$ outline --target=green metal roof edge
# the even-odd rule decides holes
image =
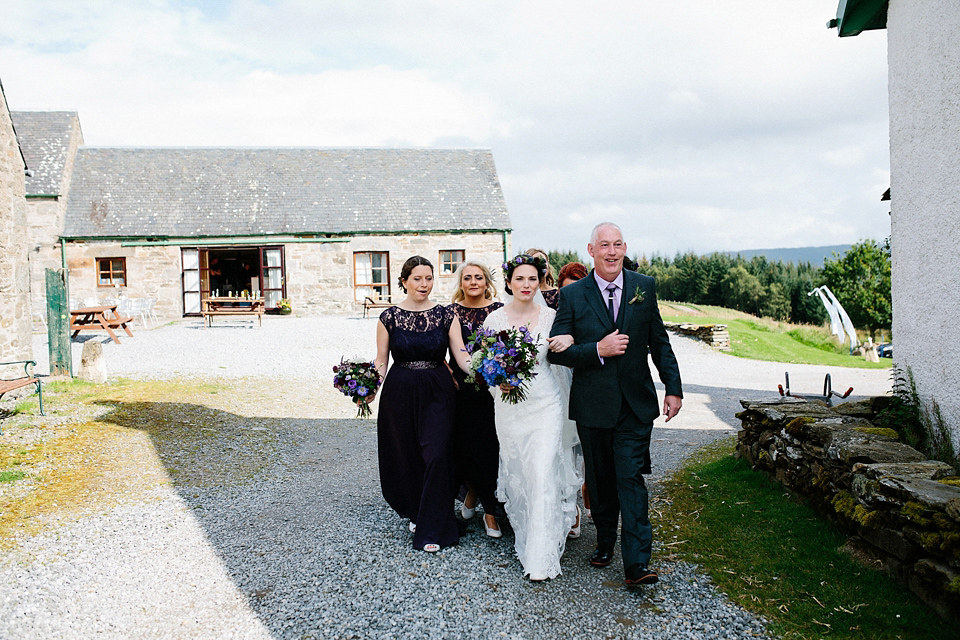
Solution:
[[[855,36],[866,30],[886,29],[886,25],[889,0],[840,0],[837,11],[837,16],[827,23],[828,28],[838,28],[838,37],[844,37]]]

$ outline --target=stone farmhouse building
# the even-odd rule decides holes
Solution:
[[[928,415],[942,417],[944,426],[951,432],[955,448],[960,451],[960,346],[954,332],[960,312],[960,11],[955,0],[843,0],[833,25],[841,36],[854,36],[867,29],[887,29],[890,156],[891,168],[891,238],[894,359],[898,368],[911,371]]]
[[[475,259],[490,265],[500,264],[510,252],[511,225],[490,150],[399,149],[85,148],[76,114],[64,112],[14,112],[26,156],[45,168],[28,183],[35,310],[43,308],[43,269],[66,264],[71,299],[78,301],[124,297],[156,300],[156,313],[167,320],[200,313],[201,299],[209,295],[262,295],[269,311],[286,298],[299,314],[357,313],[365,300],[398,301],[402,297],[397,281],[403,262],[415,253],[433,261],[437,276],[434,299],[447,302],[454,288],[453,272],[464,259]]]
[[[32,348],[29,275],[28,264],[28,242],[23,230],[26,226],[27,210],[25,195],[25,173],[27,165],[19,145],[4,93],[0,83],[0,362],[32,359]]]

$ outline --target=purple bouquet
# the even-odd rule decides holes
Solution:
[[[340,364],[333,367],[334,377],[333,384],[336,389],[350,398],[358,407],[357,418],[366,418],[373,414],[366,399],[377,390],[381,382],[381,377],[373,362],[353,361],[342,359]]]
[[[468,339],[466,346],[467,352],[471,354],[471,369],[474,376],[472,382],[479,388],[486,386],[498,386],[505,383],[515,388],[500,396],[503,401],[515,404],[527,398],[527,383],[536,376],[534,368],[537,363],[537,341],[526,327],[498,331],[481,327],[473,332]]]

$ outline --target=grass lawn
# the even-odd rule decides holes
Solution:
[[[732,600],[770,621],[774,632],[785,638],[868,638],[941,639],[957,637],[956,629],[937,615],[902,586],[882,572],[859,565],[839,550],[845,542],[844,534],[805,505],[790,497],[783,488],[760,473],[752,471],[745,461],[732,458],[734,440],[725,439],[700,452],[666,484],[666,495],[653,502],[659,535],[675,555],[699,565]]]
[[[892,359],[883,359],[878,363],[867,362],[862,356],[848,356],[848,349],[839,347],[826,329],[808,325],[797,325],[759,318],[740,312],[718,307],[681,303],[661,302],[661,312],[665,321],[699,324],[726,324],[730,335],[732,355],[752,359],[770,361],[861,368],[883,369],[892,367]]]

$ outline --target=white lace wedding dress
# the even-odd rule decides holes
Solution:
[[[547,362],[547,340],[556,312],[541,306],[537,325],[529,330],[538,340],[538,363],[535,368],[538,375],[528,384],[527,399],[514,405],[501,401],[499,388],[490,388],[496,400],[496,428],[500,446],[497,498],[502,501],[516,537],[515,548],[525,574],[536,580],[557,577],[561,572],[560,561],[568,535],[576,519],[576,496],[582,481],[582,455],[574,424],[567,419],[569,382],[561,368]],[[512,328],[504,308],[490,313],[483,325],[498,330]]]

